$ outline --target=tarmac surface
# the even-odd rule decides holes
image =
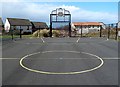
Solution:
[[[69,38],[65,37],[67,38],[41,38],[33,39],[35,38],[27,39],[17,39],[13,41],[9,40],[10,41],[3,41],[2,44],[2,57],[0,61],[2,60],[2,85],[118,85],[118,42],[114,40],[108,40],[104,38]]]

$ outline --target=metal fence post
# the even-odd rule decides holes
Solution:
[[[52,37],[52,14],[50,14],[50,37]]]
[[[110,24],[108,24],[108,40],[110,36]]]
[[[82,36],[82,24],[81,26],[81,38]]]
[[[11,31],[12,41],[14,39],[13,30],[12,28]]]
[[[22,37],[22,30],[20,25],[20,40]]]
[[[100,37],[102,37],[102,26],[100,24]]]
[[[118,34],[118,24],[117,22],[115,27],[116,29],[116,33],[115,40],[117,40]]]
[[[69,37],[71,37],[71,14],[69,17]]]
[[[22,29],[20,29],[20,39],[22,39]]]

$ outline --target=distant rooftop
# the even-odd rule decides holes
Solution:
[[[47,24],[44,22],[32,22],[32,24],[33,24],[35,28],[48,28]]]
[[[27,19],[14,18],[7,18],[11,25],[16,26],[28,26],[32,25],[30,21]]]
[[[74,22],[72,23],[76,26],[85,25],[97,25],[95,26],[100,25],[101,25],[101,22]]]

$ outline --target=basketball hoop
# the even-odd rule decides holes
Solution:
[[[63,16],[63,12],[58,12],[58,16]]]
[[[57,8],[57,9],[52,11],[50,15],[50,37],[52,37],[52,30],[53,28],[52,27],[53,23],[68,23],[69,26],[67,30],[69,31],[68,35],[71,36],[71,15],[69,11],[62,8]]]

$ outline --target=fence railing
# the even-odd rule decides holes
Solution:
[[[105,37],[105,38],[118,40],[120,37],[118,34],[118,31],[120,31],[120,28],[118,28],[118,23],[113,23],[111,24],[105,24],[105,28],[104,29],[101,25],[100,28],[100,30],[86,33],[81,32],[79,35],[81,37]],[[83,28],[81,28],[81,31],[83,31]]]
[[[110,24],[105,24],[105,28],[104,29],[101,25],[100,28],[100,30],[95,29],[97,30],[91,30],[91,31],[87,33],[83,33],[83,31],[82,33],[83,29],[81,26],[82,31],[81,29],[81,34],[77,34],[76,32],[78,31],[74,32],[72,32],[74,37],[75,36],[79,37],[77,36],[82,37],[102,37],[110,39],[120,40],[120,35],[118,35],[118,32],[120,32],[120,28],[118,28],[118,23],[114,23]],[[8,32],[3,31],[2,34],[2,38],[5,39],[12,39],[13,40],[17,38],[22,38],[23,37],[23,33],[22,35],[21,30],[11,30]]]

